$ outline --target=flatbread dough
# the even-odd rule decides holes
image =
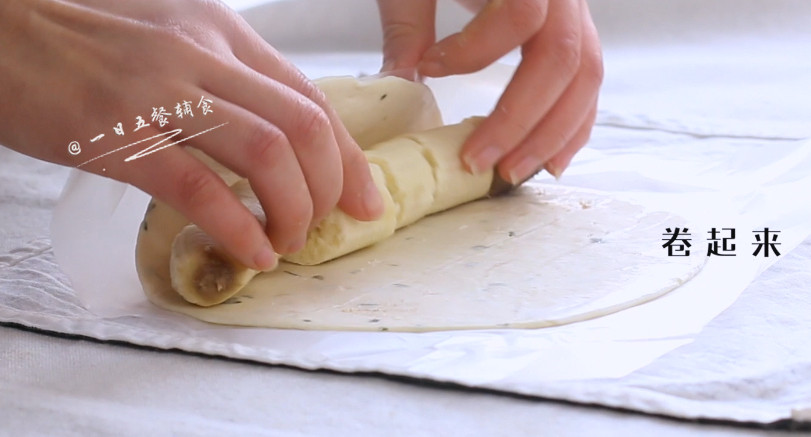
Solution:
[[[481,174],[472,174],[463,168],[460,153],[461,147],[457,148],[442,147],[446,144],[453,144],[457,138],[467,138],[481,122],[481,117],[469,118],[458,124],[446,126],[441,129],[433,129],[429,132],[415,133],[404,135],[421,145],[423,155],[432,168],[436,184],[433,202],[427,213],[432,214],[481,197],[490,191],[494,172],[489,170]]]
[[[136,248],[136,266],[146,294],[156,305],[214,323],[303,329],[409,331],[498,328],[537,328],[584,320],[624,309],[660,296],[690,279],[702,267],[705,257],[667,257],[660,241],[664,228],[683,224],[683,220],[670,214],[646,212],[640,207],[595,193],[530,184],[508,196],[473,203],[423,219],[419,225],[410,226],[378,244],[318,266],[301,266],[283,262],[276,271],[257,275],[243,290],[217,307],[204,308],[186,302],[172,289],[169,271],[172,241],[188,221],[163,203],[154,201],[149,206]],[[487,194],[491,177],[473,176],[462,170],[457,150],[434,146],[445,143],[434,136],[465,137],[476,127],[474,121],[441,130],[415,134],[400,140],[418,148],[425,166],[409,179],[385,182],[392,194],[385,234],[413,222],[425,207],[429,214]],[[423,130],[438,122],[432,111],[433,99],[423,100],[424,89],[388,78],[353,91],[358,82],[341,79],[320,84],[338,107],[342,105],[353,135],[382,135],[376,142],[412,129]],[[374,158],[393,175],[404,173],[395,163]],[[370,110],[370,98],[382,103],[379,92],[395,98]],[[427,118],[406,114],[425,103]],[[399,188],[422,189],[419,195],[405,195]],[[383,172],[373,163],[379,185],[383,183]],[[374,126],[400,130],[386,133]],[[220,167],[228,184],[230,172]],[[433,173],[433,187],[428,181],[428,169]]]
[[[645,211],[642,207],[593,192],[529,183],[510,195],[472,203],[423,219],[418,225],[408,226],[383,242],[322,265],[308,267],[284,263],[274,272],[260,274],[241,292],[218,307],[202,308],[185,302],[170,286],[168,264],[172,238],[186,222],[164,204],[154,203],[146,217],[150,231],[141,233],[136,254],[139,274],[147,296],[156,305],[212,323],[278,328],[374,331],[423,331],[456,329],[535,328],[565,324],[609,314],[657,298],[692,278],[706,262],[706,256],[668,257],[660,242],[665,228],[688,224],[681,218],[668,213]]]
[[[471,176],[461,165],[459,156],[465,140],[481,118],[470,118],[459,124],[440,127],[403,137],[398,137],[375,146],[374,150],[365,151],[370,161],[369,168],[384,203],[384,211],[381,217],[372,221],[358,221],[336,207],[309,233],[304,247],[295,253],[285,254],[282,259],[299,265],[317,265],[386,239],[397,229],[412,223],[428,214],[440,210],[434,205],[439,201],[443,210],[486,196],[492,183],[493,170]],[[259,272],[243,265],[227,253],[216,241],[195,225],[187,225],[174,239],[170,261],[170,272],[173,288],[186,300],[197,305],[208,306],[220,304],[238,292]],[[245,206],[264,224],[266,216],[247,179],[240,179],[230,187]],[[448,181],[457,183],[449,186]]]
[[[313,81],[322,91],[341,119],[350,134],[363,149],[407,132],[418,132],[438,127],[443,125],[441,114],[433,94],[426,85],[394,76],[371,78],[357,78],[349,76],[338,76],[319,79]]]
[[[386,186],[386,177],[379,166],[373,163],[369,165],[373,179],[383,200],[384,212],[381,217],[373,221],[358,221],[337,208],[332,211],[315,229],[308,233],[305,249],[283,256],[286,261],[302,265],[315,265],[346,254],[389,238],[396,231],[396,209],[392,198]]]
[[[423,156],[421,146],[409,138],[398,137],[379,144],[374,148],[364,152],[368,161],[379,166],[383,171],[386,177],[386,186],[393,199],[396,218],[396,228],[401,228],[417,221],[427,215],[433,203],[436,189],[435,179],[432,167]]]

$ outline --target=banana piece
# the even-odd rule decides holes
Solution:
[[[426,85],[394,76],[379,78],[357,78],[349,76],[319,78],[313,82],[319,87],[338,114],[350,134],[363,150],[380,142],[408,132],[416,132],[438,127],[443,125],[441,114],[432,92]]]
[[[244,266],[225,252],[221,246],[195,225],[187,225],[175,238],[172,247],[172,254],[170,258],[170,271],[172,287],[188,302],[202,306],[209,306],[220,304],[240,291],[259,272]]]
[[[222,246],[194,224],[188,224],[176,235],[173,241],[169,267],[172,286],[186,301],[202,306],[212,306],[223,302],[241,290],[259,271],[248,268],[229,255]],[[267,220],[261,205],[245,179],[240,179],[231,188],[240,200],[263,225]]]

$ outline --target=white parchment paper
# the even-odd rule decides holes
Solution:
[[[153,308],[144,298],[133,267],[134,240],[147,200],[144,194],[110,181],[78,172],[71,178],[53,221],[53,242],[59,262],[68,273],[82,302],[101,318],[133,318],[171,324],[172,328],[148,336],[142,331],[122,333],[126,340],[166,348],[178,348],[296,366],[351,371],[380,371],[500,389],[507,380],[514,390],[531,393],[533,384],[544,381],[621,377],[647,364],[664,353],[689,341],[707,322],[732,303],[741,290],[776,258],[752,257],[752,231],[767,227],[780,231],[780,249],[785,253],[809,235],[810,204],[792,201],[791,194],[811,188],[811,144],[787,143],[779,155],[765,148],[744,149],[727,141],[699,141],[702,153],[690,153],[698,144],[680,136],[652,148],[649,135],[586,149],[564,179],[582,187],[608,189],[607,194],[639,202],[652,208],[673,211],[697,224],[694,232],[704,234],[713,227],[737,228],[738,256],[726,258],[711,257],[705,269],[693,281],[656,301],[610,316],[570,326],[537,330],[501,330],[412,334],[398,333],[354,333],[233,328],[206,324]],[[485,112],[509,76],[508,67],[498,66],[475,76],[431,82],[449,119]],[[298,64],[315,76],[336,73],[329,67],[319,70],[320,65],[374,65],[377,54],[340,54],[296,56]],[[692,256],[706,256],[705,247],[695,247]],[[454,99],[464,89],[465,100]],[[493,254],[495,260],[509,254]]]

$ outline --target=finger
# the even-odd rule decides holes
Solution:
[[[579,71],[574,80],[551,111],[523,142],[499,163],[499,172],[504,178],[512,183],[519,183],[532,175],[554,156],[570,145],[585,142],[576,137],[583,129],[584,124],[591,127],[596,109],[598,93],[603,77],[602,61],[596,34],[589,17],[584,15],[583,27],[585,36],[582,63]],[[559,175],[561,167],[554,168],[557,163],[553,163],[553,169]],[[588,15],[588,10],[583,7],[583,13]]]
[[[572,82],[579,69],[582,31],[580,6],[577,1],[561,0],[550,4],[548,23],[524,47],[524,55],[522,61],[493,111],[467,141],[462,152],[463,160],[472,172],[477,173],[491,168],[505,155],[528,136],[539,122],[546,116]]]
[[[170,147],[155,153],[127,162],[123,159],[131,153],[118,154],[107,159],[103,173],[132,184],[170,205],[224,246],[227,252],[247,266],[257,270],[270,270],[278,264],[275,252],[260,223],[237,198],[217,175],[181,147]],[[89,164],[90,169],[97,165],[101,165],[101,161]],[[153,130],[151,135],[159,133]],[[138,150],[131,149],[133,154]]]
[[[312,214],[316,221],[325,217],[336,204],[341,194],[343,177],[339,149],[329,117],[320,106],[283,84],[244,66],[240,68],[230,66],[222,69],[212,69],[201,84],[213,94],[226,97],[229,102],[242,107],[274,125],[284,133],[298,161],[286,164],[300,166],[312,199]],[[259,147],[275,147],[283,142],[265,140],[259,138],[255,140]],[[260,126],[258,131],[273,134]],[[298,181],[290,180],[289,187],[294,190],[293,183]],[[254,183],[253,174],[248,174],[249,179]],[[308,219],[305,230],[312,222]]]
[[[470,12],[475,13],[479,12],[484,6],[487,2],[487,0],[457,0],[457,2]]]
[[[338,205],[344,212],[359,220],[366,221],[375,220],[382,216],[384,209],[383,200],[373,180],[368,163],[365,156],[357,144],[351,137],[334,110],[329,108],[330,118],[336,128],[336,136],[343,139],[338,142],[340,150],[343,173],[343,190]]]
[[[590,138],[597,112],[597,105],[595,101],[586,119],[580,127],[574,137],[568,142],[564,148],[545,163],[544,168],[557,179],[559,178],[568,167],[575,154],[586,145]]]
[[[587,2],[582,0],[582,9],[584,30],[583,39],[583,64],[587,75],[592,82],[592,86],[600,87],[604,74],[602,56],[598,33],[591,17]],[[566,170],[575,154],[588,142],[596,119],[598,106],[596,97],[585,120],[575,136],[560,152],[555,155],[546,163],[545,168],[557,178]]]
[[[522,45],[540,30],[547,20],[549,0],[491,0],[481,10],[464,28],[461,32],[449,36],[438,42],[424,54],[419,66],[419,72],[426,76],[434,77],[473,72],[479,70],[492,63],[513,49]],[[558,3],[571,3],[577,0],[557,0]]]
[[[344,190],[338,203],[339,208],[360,220],[375,220],[383,214],[385,206],[379,191],[371,176],[369,164],[364,154],[358,147],[341,149],[342,162],[345,174],[353,177],[346,177],[344,181]],[[349,211],[363,211],[363,216],[353,215]]]
[[[326,113],[330,121],[340,152],[343,175],[343,190],[338,204],[343,211],[358,220],[375,220],[382,214],[384,206],[379,193],[376,189],[364,157],[357,144],[349,134],[335,111],[327,102],[322,92],[297,69],[288,62],[274,49],[253,31],[246,31],[234,43],[236,56],[249,67],[262,74],[283,83],[319,105]]]
[[[377,0],[383,33],[383,72],[416,67],[424,52],[435,42],[435,22],[436,0]]]
[[[539,171],[550,158],[560,152],[574,137],[586,119],[587,113],[582,111],[583,106],[590,107],[588,103],[584,104],[573,95],[584,91],[579,88],[572,88],[572,95],[562,100],[560,105],[523,141],[498,164],[498,170],[503,179],[515,185],[519,184]]]
[[[320,193],[308,182],[306,169],[313,171],[312,166],[300,165],[301,160],[279,125],[269,121],[233,103],[215,97],[217,118],[228,120],[228,125],[194,138],[190,145],[203,151],[212,158],[241,176],[248,179],[267,217],[266,232],[277,253],[291,253],[303,248],[314,213],[314,193]],[[205,123],[205,118],[197,116],[191,124]],[[334,194],[328,193],[336,202],[340,192],[337,188]],[[195,127],[193,131],[203,131],[205,126]],[[325,168],[325,173],[335,169]],[[340,167],[335,176],[340,177]],[[326,210],[321,213],[325,215],[330,211]],[[308,159],[318,159],[314,156]]]

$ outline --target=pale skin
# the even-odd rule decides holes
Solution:
[[[275,268],[278,253],[291,253],[303,247],[307,232],[336,206],[359,220],[375,220],[384,208],[364,157],[318,89],[235,13],[216,0],[109,1],[105,0],[15,0],[0,4],[0,144],[37,158],[74,167],[96,154],[175,128],[183,128],[185,137],[223,123],[228,125],[129,163],[123,159],[148,145],[93,161],[81,169],[134,185],[175,208],[218,241],[243,264],[260,271]],[[504,179],[517,184],[543,168],[558,176],[588,139],[595,116],[597,93],[602,75],[599,43],[584,0],[493,0],[489,2],[468,2],[478,13],[463,31],[438,42],[434,41],[434,0],[378,0],[384,31],[384,70],[416,67],[423,76],[441,76],[471,72],[488,65],[515,47],[522,47],[523,61],[494,111],[468,141],[461,157],[473,172],[496,166]],[[214,172],[188,152],[187,147],[201,150],[241,176],[247,178],[266,212],[267,224],[263,227]],[[164,130],[155,123],[133,133],[136,115],[149,119],[152,108],[186,100],[196,102],[203,96],[212,100],[212,114],[172,119]],[[67,144],[76,139],[83,144],[81,155],[68,154]],[[111,129],[122,121],[127,138],[117,137]],[[107,134],[96,146],[88,142],[99,133]]]
[[[516,72],[493,111],[467,142],[462,153],[462,159],[471,171],[478,172],[496,165],[501,178],[514,184],[522,182],[544,168],[558,178],[569,164],[572,158],[588,141],[596,115],[597,98],[603,75],[601,49],[597,33],[585,0],[459,0],[477,15],[460,31],[436,42],[434,24],[436,0],[378,0],[384,32],[384,71],[416,67],[421,76],[437,77],[474,72],[487,66],[517,47],[521,48],[522,59]]]

